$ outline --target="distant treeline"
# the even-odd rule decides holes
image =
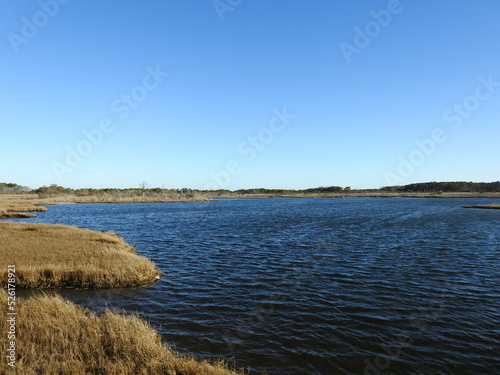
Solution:
[[[36,194],[42,197],[46,197],[69,194],[79,196],[109,196],[126,198],[127,197],[146,196],[150,197],[161,196],[192,198],[199,196],[223,196],[230,195],[234,196],[247,195],[271,195],[318,194],[373,193],[377,192],[398,193],[442,193],[456,192],[485,193],[500,192],[500,181],[487,183],[465,182],[436,182],[418,183],[401,186],[389,186],[378,189],[366,189],[360,190],[337,186],[321,187],[297,190],[291,189],[270,189],[264,188],[242,189],[232,191],[227,189],[211,190],[202,190],[185,188],[179,189],[151,188],[144,184],[140,187],[123,189],[112,188],[96,189],[91,188],[79,189],[66,188],[55,184],[38,188],[33,190],[27,187],[12,183],[0,183],[0,193],[24,193],[28,192]]]
[[[379,190],[389,192],[419,192],[428,193],[451,192],[464,192],[483,193],[500,192],[500,181],[495,182],[486,183],[464,182],[436,182],[418,183],[401,186],[396,186],[384,187]]]
[[[216,191],[222,194],[238,194],[242,195],[251,194],[274,194],[278,195],[283,194],[328,194],[351,193],[374,193],[379,192],[402,193],[429,193],[452,192],[460,192],[483,193],[500,192],[500,181],[487,183],[463,182],[436,182],[418,183],[401,186],[393,186],[383,187],[379,189],[351,189],[351,187],[344,187],[337,186],[321,187],[298,190],[286,189],[267,189],[263,188],[253,189],[242,189],[233,191],[225,190]]]
[[[69,194],[79,196],[100,196],[105,195],[126,197],[144,195],[148,196],[159,195],[181,195],[187,197],[191,197],[195,195],[203,195],[208,194],[217,196],[224,195],[274,194],[275,195],[285,194],[296,194],[337,193],[351,191],[350,187],[343,188],[339,186],[321,187],[298,190],[290,189],[271,189],[263,188],[241,189],[232,191],[227,189],[211,190],[204,190],[184,188],[180,189],[151,188],[147,187],[131,188],[122,189],[112,188],[95,189],[91,188],[73,189],[53,184],[49,186],[43,186],[33,190],[29,188],[14,184],[0,184],[0,186],[5,185],[11,187],[7,190],[3,190],[3,192],[29,192],[43,196],[53,196]]]
[[[28,192],[32,190],[29,187],[23,186],[13,183],[0,183],[0,193],[11,193]]]
[[[41,187],[31,191],[42,197],[48,197],[69,194],[83,197],[90,196],[110,196],[118,198],[126,198],[140,196],[146,196],[150,197],[161,196],[168,196],[178,198],[180,197],[185,198],[193,198],[197,191],[192,189],[183,188],[183,189],[148,188],[144,187],[140,188],[126,188],[126,189],[110,188],[97,189],[89,188],[75,189],[67,188],[55,184]]]
[[[321,187],[305,189],[300,190],[288,189],[268,189],[264,188],[244,189],[235,190],[235,191],[224,190],[222,192],[239,194],[243,195],[248,194],[286,194],[319,193],[339,193],[345,191],[351,191],[350,187],[343,188],[339,186],[331,186],[329,187]]]

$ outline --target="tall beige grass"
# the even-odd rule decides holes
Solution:
[[[12,264],[16,266],[17,282],[18,287],[72,287],[91,288],[129,286],[138,286],[154,282],[159,276],[159,269],[148,259],[135,253],[135,249],[116,234],[108,232],[98,232],[60,225],[54,225],[0,222],[0,286],[5,286],[7,265]]]
[[[0,339],[0,351],[2,355],[0,362],[0,374],[46,375],[82,375],[86,374],[103,375],[161,374],[176,375],[236,375],[236,372],[230,371],[227,366],[221,363],[211,363],[180,356],[168,348],[163,346],[159,334],[141,319],[135,316],[127,316],[109,311],[99,316],[58,296],[40,296],[25,300],[17,300],[16,308],[18,313],[16,320],[16,369],[12,370],[7,364],[6,354],[9,347],[5,336]],[[7,315],[7,293],[0,289],[0,332],[6,336],[8,330]]]
[[[37,197],[32,195],[26,194],[14,194],[10,195],[6,194],[0,194],[0,219],[13,218],[25,218],[36,217],[36,214],[30,214],[25,212],[43,212],[47,211],[47,208],[38,206]]]

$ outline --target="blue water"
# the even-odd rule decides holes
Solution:
[[[148,287],[107,290],[61,290],[62,294],[76,302],[99,311],[106,307],[137,313],[148,319],[169,343],[180,352],[206,358],[234,359],[237,366],[251,369],[252,373],[289,374],[500,374],[500,210],[463,209],[461,205],[495,202],[489,199],[416,199],[396,198],[278,199],[219,200],[214,202],[58,205],[36,218],[22,221],[67,224],[85,228],[119,233],[141,253],[154,261],[164,274],[160,281]]]

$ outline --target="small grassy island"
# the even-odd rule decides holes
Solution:
[[[500,204],[490,204],[486,205],[478,205],[462,206],[465,208],[469,208],[486,209],[500,209]]]

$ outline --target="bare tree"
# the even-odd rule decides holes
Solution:
[[[142,192],[142,196],[146,196],[145,195],[146,190],[150,188],[151,185],[147,182],[145,181],[141,181],[143,182],[139,183],[139,186]]]

